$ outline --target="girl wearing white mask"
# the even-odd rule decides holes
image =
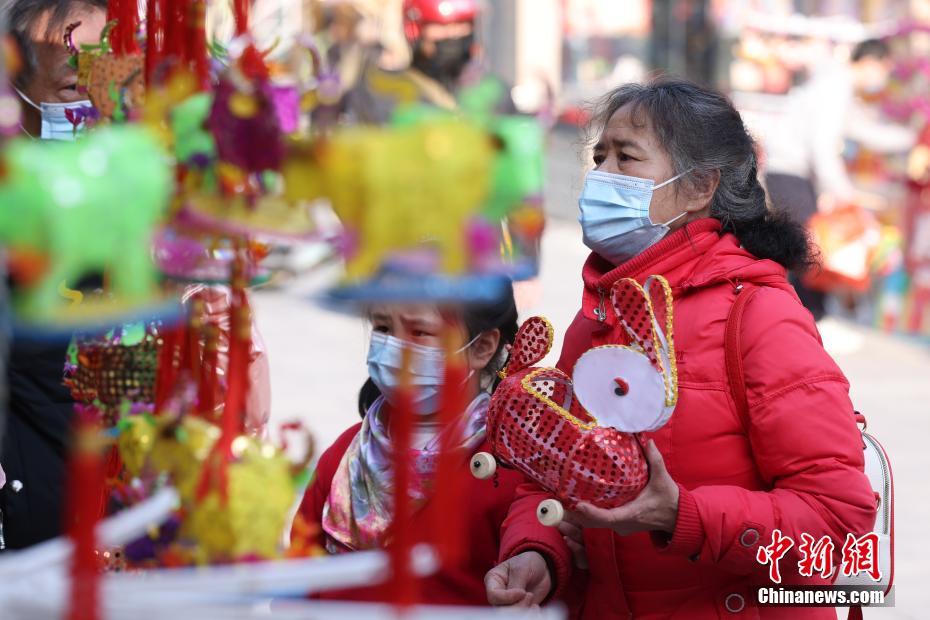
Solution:
[[[434,305],[379,305],[370,309],[372,332],[367,360],[369,377],[359,396],[363,421],[350,428],[320,457],[312,484],[301,503],[300,514],[305,521],[321,525],[316,541],[331,554],[384,547],[391,535],[393,485],[392,448],[389,422],[396,400],[403,348],[411,349],[412,382],[415,387],[412,443],[413,471],[410,494],[413,509],[412,528],[421,538],[435,532],[436,515],[431,503],[438,452],[443,442],[438,419],[439,397],[445,361],[441,338],[448,321],[461,331],[462,351],[469,377],[460,389],[467,391],[459,453],[462,469],[460,503],[464,515],[467,556],[456,565],[443,567],[437,574],[423,580],[418,591],[424,603],[487,605],[483,576],[497,562],[500,527],[514,499],[516,488],[524,478],[514,470],[501,470],[494,485],[479,481],[468,474],[470,455],[484,448],[486,415],[490,397],[517,329],[517,312],[511,289],[504,297],[493,305],[463,308],[454,318]],[[391,600],[391,594],[378,587],[326,593],[325,598],[360,600]],[[554,545],[562,538],[557,531],[539,527],[536,534]]]

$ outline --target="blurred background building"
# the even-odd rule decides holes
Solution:
[[[752,133],[763,146],[788,107],[789,94],[826,63],[846,64],[856,43],[880,37],[892,47],[891,81],[880,91],[856,98],[856,117],[908,130],[921,139],[914,146],[878,153],[850,135],[842,148],[851,181],[882,199],[883,207],[860,215],[856,225],[865,232],[851,241],[865,247],[849,270],[860,272],[853,287],[836,291],[835,309],[890,330],[930,337],[930,95],[930,0],[484,0],[477,33],[479,69],[502,79],[511,89],[512,98],[520,112],[553,112],[560,123],[552,139],[568,145],[579,140],[576,128],[585,125],[587,105],[612,87],[664,71],[720,88],[734,99]],[[352,41],[379,48],[376,61],[384,69],[401,69],[409,63],[409,48],[402,31],[402,0],[255,0],[251,26],[261,48],[272,49],[272,57],[285,58],[301,32],[317,32],[321,40],[346,46],[343,58],[352,60]],[[226,2],[212,2],[208,21],[212,35],[222,40],[232,33],[232,19]],[[574,218],[575,186],[559,187],[549,213]],[[344,78],[353,71],[346,61],[339,69]]]

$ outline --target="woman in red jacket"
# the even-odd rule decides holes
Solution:
[[[405,346],[412,347],[416,414],[413,431],[414,474],[410,494],[414,509],[411,530],[425,542],[436,530],[438,505],[431,504],[431,491],[438,447],[442,442],[437,419],[439,386],[442,380],[445,355],[441,347],[445,316],[434,306],[382,305],[371,308],[372,337],[368,357],[369,379],[359,396],[363,421],[346,430],[320,458],[313,481],[299,508],[303,521],[321,525],[317,542],[331,554],[384,547],[391,536],[393,479],[389,421],[396,391],[401,352]],[[461,449],[461,502],[455,507],[464,511],[464,553],[458,564],[443,566],[438,573],[423,580],[418,587],[419,601],[431,604],[488,605],[482,578],[497,562],[501,528],[522,478],[515,470],[501,472],[494,487],[468,475],[469,459],[477,449],[488,450],[485,440],[486,412],[498,370],[503,367],[517,328],[517,312],[511,290],[495,305],[469,307],[463,310],[460,322],[469,372],[467,408],[462,412],[464,433]],[[393,601],[392,593],[383,586],[322,593],[321,598],[378,601]],[[542,545],[554,549],[562,542],[558,531],[531,524]]]
[[[781,617],[836,618],[833,609],[756,607],[754,587],[770,583],[769,568],[756,561],[758,548],[771,543],[774,529],[795,541],[779,563],[783,583],[827,584],[827,579],[800,577],[798,565],[801,534],[831,538],[838,556],[848,533],[862,535],[875,521],[875,499],[863,471],[863,450],[845,377],[824,349],[813,321],[786,280],[786,270],[807,266],[810,256],[804,230],[767,208],[765,192],[758,182],[755,146],[736,110],[724,96],[682,80],[662,78],[648,84],[622,86],[606,96],[598,122],[599,139],[594,149],[595,171],[589,173],[580,201],[584,243],[593,250],[583,269],[582,308],[567,331],[559,367],[569,373],[581,353],[597,345],[627,343],[604,299],[617,279],[664,275],[672,285],[680,399],[669,423],[646,436],[651,481],[639,497],[628,504],[607,511],[582,503],[560,526],[566,542],[555,550],[533,541],[532,510],[546,494],[525,484],[504,528],[500,563],[486,578],[489,600],[497,604],[518,604],[550,596],[548,579],[567,585],[582,599],[577,613],[584,618],[656,618]],[[756,291],[745,306],[739,335],[747,409],[738,409],[731,395],[725,361],[724,326],[737,296],[754,287]],[[569,576],[571,552],[582,569]]]

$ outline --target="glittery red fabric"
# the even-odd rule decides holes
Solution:
[[[574,397],[571,379],[559,369],[530,367],[547,354],[551,343],[551,328],[545,320],[533,317],[522,326],[515,340],[507,375],[495,391],[488,414],[488,440],[497,459],[521,471],[571,507],[580,500],[604,507],[615,507],[634,499],[648,482],[648,471],[641,444],[637,436],[594,424],[592,418]]]

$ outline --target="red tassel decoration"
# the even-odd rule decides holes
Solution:
[[[198,410],[201,416],[213,422],[217,393],[217,372],[219,356],[219,327],[214,323],[208,323],[205,328],[205,341],[203,349],[203,358],[201,364],[201,371],[198,383]]]
[[[176,385],[179,372],[179,362],[184,354],[182,350],[185,339],[186,326],[182,323],[175,326],[168,327],[163,330],[158,356],[155,391],[155,414],[162,412]]]
[[[163,54],[166,59],[171,59],[173,63],[181,63],[186,56],[186,32],[187,0],[166,0],[166,12],[165,41]]]
[[[233,7],[235,27],[235,32],[236,36],[241,36],[247,34],[249,25],[249,20],[250,0],[233,0]]]
[[[122,44],[121,35],[122,25],[120,17],[121,7],[123,0],[109,0],[107,7],[107,12],[106,19],[108,24],[116,19],[116,24],[109,34],[109,42],[112,53],[116,56],[122,56],[121,42]]]
[[[254,80],[267,80],[269,76],[269,71],[262,54],[251,42],[243,51],[239,61],[240,69],[247,78]],[[236,36],[243,36],[248,34],[249,22],[250,0],[233,0],[233,5]]]
[[[460,490],[467,481],[462,478],[466,473],[463,467],[463,456],[458,449],[463,439],[463,413],[468,405],[466,391],[462,389],[467,377],[466,361],[463,355],[456,352],[461,343],[459,332],[453,325],[447,325],[444,336],[446,352],[446,362],[443,383],[440,392],[440,415],[441,442],[434,488],[433,507],[432,539],[444,566],[453,566],[461,561],[467,544],[465,537],[466,530]]]
[[[264,58],[260,51],[251,43],[243,52],[239,61],[241,70],[245,76],[253,80],[268,80],[270,73]]]
[[[108,4],[107,18],[108,22],[116,19],[116,24],[109,36],[112,51],[116,57],[140,52],[135,38],[139,23],[139,15],[136,0],[110,0]]]
[[[233,267],[232,288],[230,310],[230,326],[227,375],[227,390],[221,422],[221,435],[205,465],[197,491],[197,497],[200,501],[207,496],[215,484],[219,489],[222,501],[226,501],[228,490],[228,465],[232,457],[232,444],[234,439],[244,432],[244,409],[249,387],[248,367],[251,344],[251,316],[246,293],[246,254],[240,244]]]
[[[95,620],[99,619],[99,571],[95,546],[95,528],[101,514],[104,491],[104,470],[97,446],[98,436],[95,424],[78,418],[74,442],[68,468],[69,481],[67,489],[67,532],[73,544],[73,553],[70,571],[71,581],[71,593],[67,620]]]
[[[186,54],[184,61],[195,77],[201,89],[205,90],[209,88],[209,61],[205,28],[206,14],[206,0],[189,0],[187,8],[187,18],[186,22],[187,30],[186,38],[187,42]]]
[[[410,557],[414,542],[410,519],[412,513],[409,493],[412,463],[411,454],[413,411],[412,385],[410,372],[411,354],[408,348],[403,349],[402,367],[396,405],[391,412],[390,427],[392,446],[392,463],[394,474],[394,514],[391,528],[392,540],[389,549],[392,571],[391,589],[396,605],[403,607],[413,605],[416,600],[416,584],[410,564]]]
[[[237,249],[237,258],[235,262],[232,283],[230,311],[229,358],[227,373],[227,394],[222,423],[223,433],[230,435],[229,442],[236,436],[244,432],[244,410],[249,388],[249,378],[248,369],[251,344],[251,312],[246,291],[247,281],[247,255],[241,244]]]
[[[147,0],[146,23],[145,68],[146,86],[151,86],[155,77],[155,71],[162,61],[164,53],[165,23],[165,0]]]

